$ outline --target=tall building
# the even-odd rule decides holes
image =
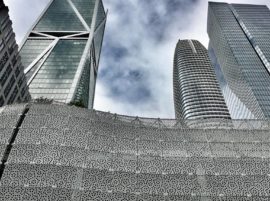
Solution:
[[[52,0],[31,29],[20,50],[25,73],[27,78],[27,82],[32,98],[38,98],[42,97],[66,103],[75,103],[85,107],[92,108],[93,104],[95,88],[101,49],[106,21],[106,14],[101,0]]]
[[[232,118],[237,119],[257,119],[270,118],[270,41],[269,32],[270,34],[270,11],[265,5],[258,5],[234,4],[209,2],[208,13],[208,34],[210,39],[209,46],[209,51],[210,57],[213,62],[224,97]]]
[[[30,98],[22,65],[21,66],[21,61],[20,57],[18,53],[18,47],[15,40],[15,35],[12,28],[12,23],[10,19],[8,14],[9,10],[4,4],[3,0],[0,0],[0,107],[4,105],[27,100]]]
[[[214,69],[211,63],[206,49],[199,41],[193,40],[179,40],[176,47],[174,59],[173,84],[174,86],[174,100],[176,117],[180,119],[194,119],[217,118],[221,118],[230,119],[230,116],[215,75]]]

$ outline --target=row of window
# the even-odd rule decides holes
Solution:
[[[1,26],[1,31],[4,32],[4,31],[7,27],[11,27],[11,23],[12,24],[10,20],[9,21],[9,17],[7,17],[4,22]]]
[[[8,60],[9,59],[8,54],[6,51],[0,61],[0,73],[2,71],[6,64]]]
[[[1,95],[0,100],[0,106],[1,108],[4,104],[4,99]]]
[[[20,75],[21,69],[22,67],[18,65],[15,71],[15,75],[18,79],[19,73]]]
[[[4,49],[5,45],[3,40],[1,40],[0,43],[0,52]]]
[[[13,34],[12,26],[7,33],[5,35],[5,39],[8,44],[8,42],[9,40]]]
[[[11,89],[15,83],[15,78],[16,77],[12,76],[4,91],[4,96],[7,97],[11,90]]]
[[[18,82],[18,86],[21,87],[25,79],[24,75],[23,77],[22,75]]]
[[[26,85],[22,88],[21,95],[23,97],[24,97],[26,93],[27,89],[27,85]],[[24,76],[23,77],[24,79]]]
[[[18,89],[17,86],[16,86],[13,92],[8,101],[8,105],[9,104],[13,103],[18,93]]]
[[[39,93],[41,94],[35,94],[31,92],[31,89],[30,91],[32,98],[36,99],[37,98],[43,97],[46,98],[51,99],[64,100],[62,101],[66,100],[68,95],[66,94],[45,94]]]
[[[12,71],[12,69],[10,65],[9,65],[4,72],[0,79],[0,82],[2,86],[3,88],[5,84]]]
[[[31,93],[36,93],[36,94],[40,93],[49,94],[68,94],[70,90],[69,88],[67,89],[43,89],[45,88],[36,89],[32,88],[30,84],[30,89]]]

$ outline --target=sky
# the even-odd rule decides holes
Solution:
[[[94,109],[119,114],[145,117],[174,118],[173,85],[172,81],[174,52],[176,44],[179,39],[192,39],[199,40],[206,48],[208,45],[208,38],[206,30],[208,0],[103,0],[105,9],[108,9],[108,14],[96,88]],[[18,44],[20,44],[27,33],[50,0],[4,0],[5,4],[10,8],[10,15]],[[228,0],[227,3],[237,3],[260,4],[266,5],[270,8],[270,0]],[[225,2],[221,0],[214,0],[217,2]]]

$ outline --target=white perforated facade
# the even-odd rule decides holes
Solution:
[[[270,190],[270,121],[264,121],[210,120],[187,120],[149,119],[112,114],[56,104],[30,104],[28,105],[16,105],[4,107],[0,112],[0,153],[2,158],[0,188],[0,200],[31,200],[35,201],[46,200],[84,201],[93,200],[203,200],[215,201],[220,200],[238,201],[243,200],[270,200]]]

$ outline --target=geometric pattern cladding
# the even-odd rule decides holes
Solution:
[[[152,119],[124,116],[69,106],[56,103],[51,104],[29,103],[31,104],[7,106],[1,109],[0,117],[1,121],[0,130],[0,152],[3,156],[1,170],[5,170],[1,176],[0,195],[0,200],[186,200],[269,200],[270,194],[270,122],[266,121],[208,120],[189,120],[185,121],[160,119]]]

